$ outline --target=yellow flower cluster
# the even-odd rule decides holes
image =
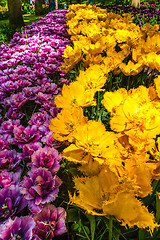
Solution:
[[[101,121],[89,120],[83,113],[83,108],[97,105],[95,95],[97,91],[105,91],[104,86],[107,80],[108,74],[111,70],[121,71],[126,75],[130,74],[134,75],[140,72],[145,65],[157,69],[157,62],[152,58],[151,53],[158,58],[159,50],[158,44],[160,37],[157,26],[150,26],[146,24],[142,29],[132,23],[130,15],[120,16],[92,6],[80,5],[71,5],[67,17],[71,38],[74,44],[74,48],[68,46],[64,54],[65,58],[65,64],[63,68],[66,72],[74,67],[79,61],[83,60],[83,66],[77,79],[68,86],[63,86],[62,94],[55,98],[55,104],[63,110],[55,118],[51,120],[49,127],[53,132],[53,137],[60,141],[67,141],[71,144],[63,150],[63,157],[79,166],[79,170],[82,172],[84,177],[78,177],[74,178],[75,187],[78,191],[78,195],[70,196],[70,200],[89,213],[97,215],[113,215],[126,226],[132,227],[136,225],[140,228],[147,228],[152,231],[159,225],[155,223],[153,214],[148,212],[148,210],[139,199],[145,197],[152,192],[151,183],[153,179],[160,180],[160,138],[156,136],[160,135],[160,77],[156,78],[153,86],[148,87],[140,86],[136,89],[125,90],[123,87],[113,92],[105,92],[101,102],[110,113],[110,126],[111,130],[107,131],[105,126]],[[133,60],[126,64],[122,61],[131,53]],[[119,51],[114,50],[118,43]],[[156,41],[153,37],[156,31]],[[147,60],[150,56],[150,62]],[[89,67],[84,70],[83,67]]]
[[[0,6],[0,11],[4,11],[8,10],[8,7],[6,6],[4,7]]]
[[[78,62],[83,61],[83,67],[87,67],[93,64],[103,64],[105,67],[105,73],[107,73],[114,70],[115,73],[123,72],[125,76],[132,75],[136,75],[142,71],[144,67],[160,70],[160,40],[159,25],[152,26],[147,23],[141,28],[132,23],[132,18],[130,14],[123,14],[123,16],[110,12],[110,13],[103,9],[91,5],[87,6],[85,5],[71,5],[69,8],[69,12],[67,15],[67,23],[69,27],[68,33],[71,35],[71,39],[74,47],[68,46],[64,52],[64,65],[62,65],[62,69],[67,72],[77,65]],[[128,56],[132,59],[126,60]]]

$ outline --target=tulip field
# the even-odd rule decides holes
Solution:
[[[160,5],[143,5],[139,8],[127,5],[94,5],[93,4],[70,4],[68,9],[58,9],[53,11],[14,34],[9,44],[0,43],[0,218],[0,240],[96,240],[160,240],[160,73]]]

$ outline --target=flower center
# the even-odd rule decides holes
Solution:
[[[53,227],[56,223],[56,221],[54,220],[50,222],[52,226],[53,224]]]
[[[22,237],[20,235],[14,234],[14,236],[11,232],[11,238],[9,240],[13,239],[16,240],[22,240]]]
[[[1,206],[2,211],[1,215],[2,213],[1,217],[6,217],[9,213],[10,212],[7,205],[5,204],[3,204],[2,208]]]

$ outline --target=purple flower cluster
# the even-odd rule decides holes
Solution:
[[[0,240],[17,239],[37,240],[40,239],[51,239],[56,235],[66,232],[65,220],[66,214],[64,208],[57,208],[51,204],[57,197],[62,182],[57,175],[62,157],[57,150],[62,144],[53,139],[52,134],[48,127],[50,120],[57,115],[60,110],[55,106],[54,101],[55,96],[61,93],[61,88],[64,83],[69,83],[60,67],[63,62],[63,51],[70,42],[69,37],[67,32],[66,17],[67,10],[60,9],[50,13],[45,17],[34,23],[30,26],[25,27],[22,33],[15,33],[9,45],[1,44],[0,49],[0,147]]]
[[[134,17],[133,22],[140,25],[140,26],[145,23],[148,22],[153,25],[157,23],[160,23],[160,13],[159,9],[158,9],[160,5],[156,5],[156,3],[154,6],[149,4],[150,5],[141,5],[140,8],[137,8],[133,6],[125,5],[114,5],[100,6],[103,8],[107,8],[108,11],[112,11],[115,12],[119,14],[127,13],[131,13]]]
[[[59,207],[57,209],[54,205],[50,204],[47,204],[41,211],[40,213],[34,215],[34,217],[26,216],[21,217],[17,217],[13,220],[10,218],[5,224],[1,224],[0,229],[0,240],[18,239],[33,240],[39,240],[43,239],[52,240],[55,235],[60,235],[66,232],[66,228],[65,223],[66,214],[63,208]]]

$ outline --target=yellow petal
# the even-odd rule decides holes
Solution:
[[[130,227],[138,226],[140,228],[149,228],[149,230],[153,231],[155,227],[159,226],[155,222],[153,214],[149,213],[146,207],[142,205],[140,201],[136,199],[134,195],[132,193],[126,192],[119,192],[115,200],[115,201],[110,203],[106,201],[103,206],[103,211],[107,214],[115,216],[119,221],[122,221],[123,225],[127,225]]]

